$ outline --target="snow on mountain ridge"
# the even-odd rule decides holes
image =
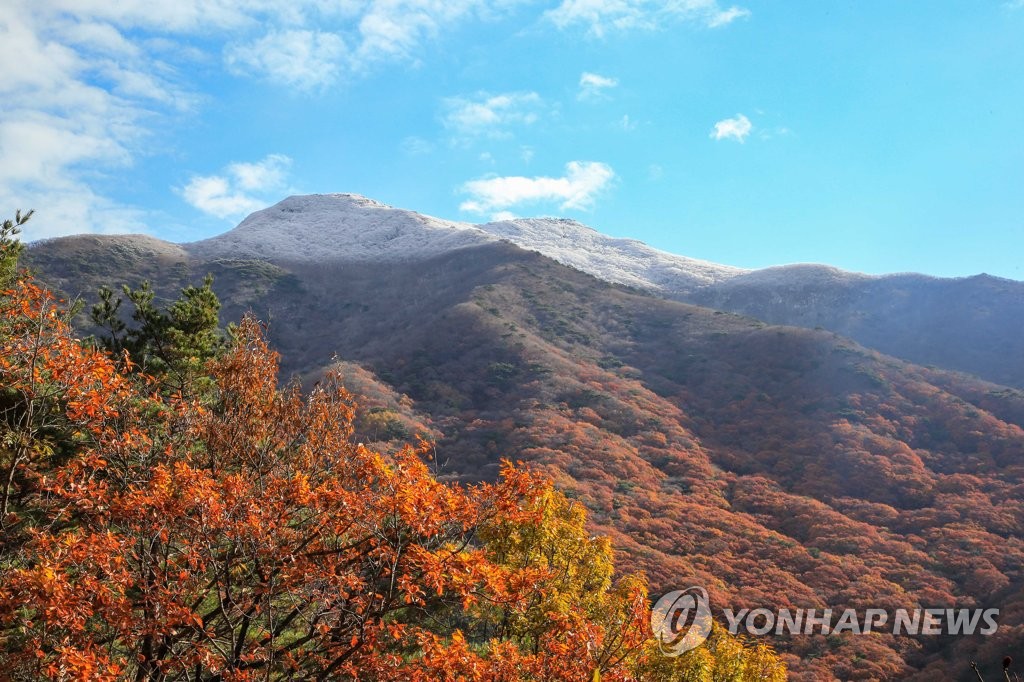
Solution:
[[[610,237],[576,221],[563,219],[515,219],[479,225],[480,229],[528,249],[536,250],[556,260],[609,281],[645,288],[680,290],[714,283],[748,272],[742,269],[676,255],[655,249],[638,240]]]
[[[800,264],[749,270],[676,255],[656,249],[638,240],[611,237],[575,220],[564,218],[521,218],[477,225],[445,220],[394,207],[357,194],[324,194],[289,197],[270,207],[251,214],[234,229],[210,239],[183,245],[187,251],[205,258],[257,258],[283,262],[396,262],[422,260],[455,250],[503,240],[539,253],[604,280],[673,295],[686,295],[713,285],[759,284],[773,286],[815,285],[829,281],[858,281],[872,276],[846,272],[829,266]]]
[[[184,245],[190,251],[206,257],[223,258],[253,257],[284,261],[354,261],[387,262],[418,260],[461,248],[493,242],[495,238],[469,224],[446,221],[395,208],[368,198],[351,194],[292,196],[266,209],[253,213],[232,230],[216,237]]]
[[[184,245],[190,252],[209,258],[251,257],[282,261],[344,261],[397,262],[428,258],[449,251],[503,240],[537,252],[605,280],[648,289],[680,291],[725,280],[748,271],[658,251],[637,240],[610,237],[574,220],[563,218],[535,218],[510,220],[478,225],[444,220],[396,208],[357,194],[329,194],[288,197],[275,205],[252,214],[231,231],[206,240]]]

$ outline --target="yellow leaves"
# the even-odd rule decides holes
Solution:
[[[742,638],[732,635],[715,623],[711,635],[705,644],[678,657],[667,657],[661,654],[657,644],[652,641],[647,644],[643,655],[636,664],[636,672],[641,679],[677,679],[686,682],[713,682],[717,680],[729,680],[735,682],[783,682],[788,679],[786,666],[766,644],[749,642]]]
[[[533,503],[538,516],[514,522],[499,520],[482,528],[480,534],[491,558],[507,566],[522,569],[532,568],[545,570],[549,576],[544,585],[549,588],[529,621],[543,620],[548,612],[565,613],[571,606],[582,605],[589,609],[597,604],[600,596],[609,588],[613,570],[611,544],[604,538],[592,538],[585,526],[586,518],[585,510],[550,486]],[[523,627],[532,627],[528,622]]]
[[[162,397],[145,378],[128,381],[112,361],[77,344],[42,290],[25,294],[26,307],[1,309],[0,315],[45,317],[48,334],[41,346],[30,338],[27,317],[19,322],[24,333],[0,340],[0,366],[28,390],[41,380],[59,388],[64,420],[72,421],[77,436],[69,464],[47,470],[46,501],[32,510],[43,522],[25,551],[35,570],[4,577],[0,587],[0,623],[19,607],[28,610],[25,655],[40,649],[61,676],[74,669],[85,678],[101,679],[118,668],[92,647],[101,640],[120,656],[126,673],[136,673],[141,661],[170,678],[199,665],[205,672],[225,671],[225,679],[250,679],[237,662],[267,662],[266,676],[314,677],[349,647],[359,649],[343,668],[348,677],[387,680],[586,680],[595,671],[608,682],[628,679],[605,649],[610,640],[632,646],[646,609],[640,582],[626,580],[611,588],[612,556],[609,541],[588,535],[585,510],[530,473],[504,463],[500,482],[467,489],[437,481],[423,461],[433,446],[423,441],[388,456],[352,442],[352,398],[329,379],[305,400],[296,386],[279,389],[277,360],[254,319],[241,322],[233,349],[209,366],[215,384],[207,405],[187,396]],[[146,638],[167,642],[162,659],[151,652],[136,660]],[[443,638],[428,629],[447,622],[474,625]],[[29,352],[41,350],[42,368],[28,369]]]

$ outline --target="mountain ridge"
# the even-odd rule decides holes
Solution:
[[[469,246],[503,239],[530,250],[536,250],[563,263],[590,272],[587,268],[559,258],[566,255],[560,250],[552,248],[550,236],[572,240],[572,248],[597,245],[625,250],[631,247],[646,255],[653,254],[704,269],[710,274],[702,278],[712,284],[739,278],[748,282],[769,280],[781,275],[806,275],[820,279],[828,276],[866,281],[900,277],[913,277],[945,281],[986,280],[1024,284],[1024,281],[983,273],[952,277],[909,271],[872,274],[848,270],[819,262],[794,262],[755,268],[746,268],[693,258],[655,248],[640,240],[626,237],[612,237],[572,218],[554,217],[525,217],[481,223],[473,223],[437,218],[408,209],[398,208],[354,192],[289,196],[273,205],[250,214],[234,228],[209,238],[188,242],[170,242],[145,233],[106,235],[80,234],[69,238],[139,239],[178,246],[191,252],[209,254],[210,250],[228,244],[242,248],[231,255],[258,255],[262,257],[289,258],[297,250],[305,260],[310,255],[297,249],[246,254],[246,249],[254,249],[253,238],[274,237],[273,246],[280,246],[282,239],[304,236],[289,232],[277,234],[267,229],[269,216],[302,215],[303,219],[292,224],[323,229],[325,225],[324,217],[334,217],[350,223],[353,215],[343,210],[346,206],[372,211],[382,211],[400,216],[399,220],[390,221],[390,227],[406,227],[416,222],[432,230],[456,230],[464,235]],[[339,245],[336,240],[324,244],[306,244],[322,248],[316,255],[333,259],[365,258],[368,254],[331,253],[328,247]],[[400,260],[416,255],[416,251],[397,249],[390,255],[382,248],[377,255]],[[601,279],[631,285],[644,280],[635,276],[618,275],[623,281],[607,274]],[[328,208],[326,202],[340,202],[331,207],[331,214],[310,222],[317,213],[309,210]],[[70,237],[53,237],[30,242],[30,248]],[[437,251],[428,249],[419,253],[424,259],[434,255]],[[380,238],[383,243],[389,241],[380,231],[368,236]],[[657,282],[647,281],[647,286],[658,289]],[[248,231],[250,239],[239,238]],[[456,241],[452,246],[456,248],[464,245]],[[565,225],[573,229],[558,229]]]
[[[275,205],[254,213],[230,231],[202,241],[158,246],[152,237],[109,237],[125,251],[135,238],[136,247],[182,263],[187,257],[202,260],[256,259],[278,264],[327,262],[350,263],[406,263],[503,240],[536,252],[607,281],[633,287],[667,298],[757,318],[769,323],[831,330],[890,355],[924,365],[932,365],[970,373],[995,383],[1024,388],[1024,307],[1024,282],[982,274],[960,278],[944,278],[915,273],[868,275],[819,264],[794,264],[748,270],[667,253],[635,240],[607,236],[575,220],[560,218],[527,218],[478,224],[449,221],[394,207],[357,194],[290,196]],[[45,252],[63,242],[35,242],[29,250],[45,260]],[[76,237],[71,239],[105,239],[100,237]]]

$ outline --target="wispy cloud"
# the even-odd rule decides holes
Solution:
[[[341,60],[346,54],[346,46],[341,37],[331,32],[303,30],[288,30],[279,32],[275,31],[249,43],[231,45],[226,48],[224,57],[227,67],[237,74],[251,74],[267,78],[270,82],[307,91],[329,86],[337,80],[341,67]]]
[[[634,29],[653,29],[673,21],[690,21],[700,23],[710,28],[717,28],[750,15],[749,10],[734,6],[723,9],[716,0],[676,0],[666,3],[649,0],[563,0],[558,7],[547,12],[545,16],[560,29],[581,25],[585,27],[590,35],[600,38],[610,32]]]
[[[497,215],[517,206],[557,201],[560,209],[588,209],[598,196],[607,189],[615,178],[614,170],[605,163],[585,161],[573,161],[566,164],[564,176],[558,177],[528,177],[518,176],[488,177],[466,182],[460,190],[471,197],[460,205],[460,210],[468,212]]]
[[[449,28],[471,17],[486,18],[499,15],[502,11],[512,7],[521,0],[510,0],[494,3],[483,0],[371,0],[362,5],[365,9],[356,12],[358,28],[358,46],[353,55],[359,66],[383,60],[404,59],[415,59],[416,50],[425,42],[433,39]],[[339,2],[338,6],[360,7],[360,3]]]
[[[281,197],[264,198],[267,193],[283,190],[286,186],[287,172],[292,163],[289,157],[279,154],[272,154],[257,162],[236,162],[228,165],[220,175],[193,176],[184,188],[179,190],[183,198],[191,205],[204,213],[221,219],[238,218],[265,207]]]
[[[754,128],[749,119],[744,114],[737,114],[736,117],[721,120],[714,124],[714,127],[709,136],[716,140],[733,139],[742,143]]]
[[[516,125],[529,125],[537,121],[543,109],[543,101],[536,92],[511,92],[494,95],[479,93],[472,97],[456,97],[448,98],[443,101],[444,114],[442,120],[445,127],[460,137],[489,136],[502,136],[507,134],[510,127]]]
[[[577,97],[582,100],[593,99],[598,99],[604,95],[606,91],[614,88],[618,86],[618,80],[614,78],[601,75],[589,72],[585,72],[581,74],[579,81],[579,91]]]
[[[319,89],[333,85],[345,74],[359,75],[382,63],[395,62],[416,62],[420,48],[449,29],[471,18],[488,18],[524,0],[507,0],[497,5],[481,0],[369,0],[362,2],[325,2],[321,0],[264,0],[252,3],[252,14],[258,14],[256,8],[263,7],[280,18],[276,21],[262,21],[263,26],[289,26],[284,31],[274,27],[264,34],[231,44],[223,51],[226,64],[240,73],[265,78],[274,83],[309,90]],[[249,6],[244,0],[221,0],[242,7]],[[322,26],[331,26],[331,31],[318,30]]]
[[[705,19],[708,27],[715,28],[727,25],[738,19],[749,17],[751,13],[747,9],[734,6],[727,9],[714,11],[709,14]]]
[[[41,209],[26,231],[28,240],[75,232],[144,231],[146,212],[116,203],[103,189],[120,173],[167,144],[163,132],[206,99],[189,80],[198,62],[208,71],[218,65],[241,77],[258,79],[301,93],[315,93],[388,62],[415,62],[421,47],[462,22],[495,18],[522,0],[502,0],[499,5],[479,0],[193,0],[5,0],[0,3],[0,98],[0,202],[7,206]],[[209,183],[205,197],[234,197],[230,187],[222,193]]]
[[[763,140],[769,140],[776,138],[787,137],[793,135],[793,131],[789,128],[785,126],[777,126],[769,129],[761,128],[759,130],[759,137]]]
[[[6,206],[39,209],[38,218],[26,227],[27,240],[84,231],[101,232],[141,231],[144,227],[142,211],[118,205],[92,188],[108,174],[131,166],[135,151],[147,138],[147,123],[162,113],[179,111],[192,105],[192,99],[177,84],[172,69],[136,46],[119,29],[105,22],[69,20],[66,16],[46,13],[49,3],[14,0],[0,4],[0,74],[0,95],[6,104],[0,109],[0,203]]]

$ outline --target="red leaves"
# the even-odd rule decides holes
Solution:
[[[0,301],[0,379],[41,417],[21,435],[27,452],[14,466],[21,466],[19,508],[5,517],[19,528],[4,530],[0,590],[0,653],[14,675],[59,679],[172,678],[199,670],[233,680],[320,676],[386,680],[585,680],[599,664],[607,679],[630,679],[629,666],[647,635],[642,583],[628,581],[609,592],[610,550],[607,541],[589,538],[581,506],[556,507],[566,518],[550,516],[552,491],[537,475],[504,463],[500,482],[468,488],[436,481],[424,461],[432,447],[423,441],[387,456],[352,442],[354,402],[332,377],[308,395],[277,385],[277,359],[254,320],[242,321],[232,350],[209,367],[215,389],[209,401],[156,393],[149,377],[125,375],[112,360],[76,342],[51,296],[28,282]],[[568,555],[599,560],[598,578],[587,562],[568,571],[555,560],[480,547],[483,527],[500,528],[506,537],[536,537],[571,549]],[[65,456],[60,460],[39,456],[47,433],[63,427]],[[505,631],[498,616],[529,623],[521,632]]]

